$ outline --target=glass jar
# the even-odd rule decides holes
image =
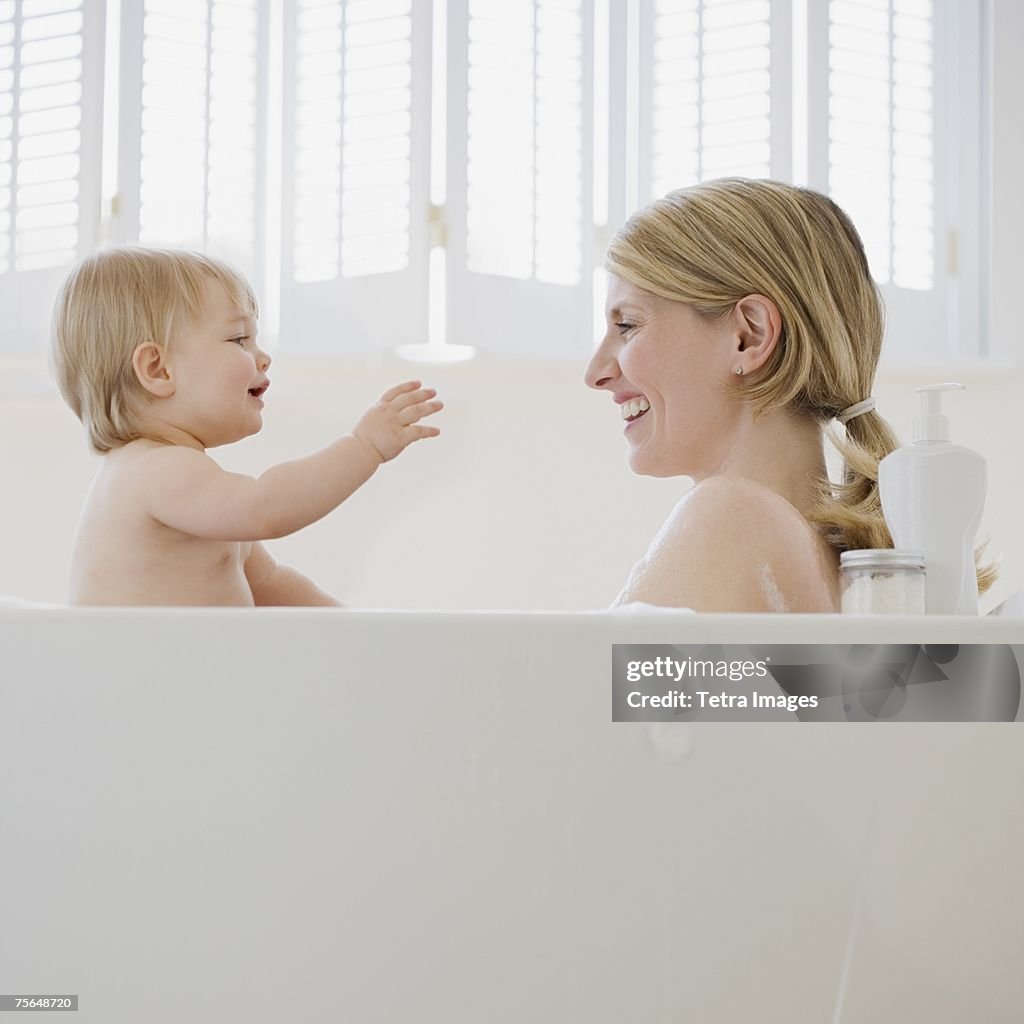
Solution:
[[[925,560],[922,553],[887,549],[863,549],[842,552],[840,562],[841,613],[855,615],[880,614],[920,615],[926,613]]]

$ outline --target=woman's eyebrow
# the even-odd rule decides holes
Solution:
[[[610,319],[614,319],[628,312],[643,312],[641,307],[628,304],[620,305],[618,305],[609,310],[607,315]]]

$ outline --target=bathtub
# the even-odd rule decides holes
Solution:
[[[333,610],[34,609],[0,608],[0,994],[77,994],[77,1024],[317,1021],[632,1024],[770,1022],[1019,1022],[1024,999],[1024,823],[1018,790],[1024,775],[1024,733],[1019,724],[612,723],[610,712],[611,643],[1021,643],[1022,620],[854,620],[837,617],[688,615],[684,613],[412,613]]]

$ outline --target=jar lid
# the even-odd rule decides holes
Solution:
[[[862,568],[873,567],[919,569],[925,569],[925,558],[922,552],[891,549],[859,549],[842,552],[840,558],[840,568]]]

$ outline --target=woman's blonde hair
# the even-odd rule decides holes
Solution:
[[[167,349],[184,326],[196,323],[202,312],[207,281],[218,281],[243,312],[258,318],[258,304],[248,283],[238,270],[223,262],[196,252],[121,246],[103,249],[79,261],[61,287],[53,314],[51,351],[56,381],[65,400],[86,428],[90,447],[102,454],[140,437],[139,412],[148,396],[133,368],[132,355],[138,346],[152,341]]]
[[[655,295],[685,303],[708,318],[725,317],[742,297],[755,292],[773,300],[781,314],[782,334],[766,365],[752,377],[729,382],[729,388],[754,405],[755,415],[772,409],[789,408],[805,412],[824,427],[842,410],[867,398],[871,392],[884,334],[884,305],[871,275],[862,241],[848,216],[832,200],[816,191],[772,181],[724,178],[672,192],[633,215],[610,244],[604,265],[609,272]],[[872,410],[848,421],[845,439],[830,431],[830,437],[844,459],[843,481],[818,480],[819,496],[808,517],[837,550],[893,547],[893,542],[882,513],[877,483],[879,461],[900,444],[891,426]],[[987,589],[996,577],[994,566],[978,569],[979,589]]]

